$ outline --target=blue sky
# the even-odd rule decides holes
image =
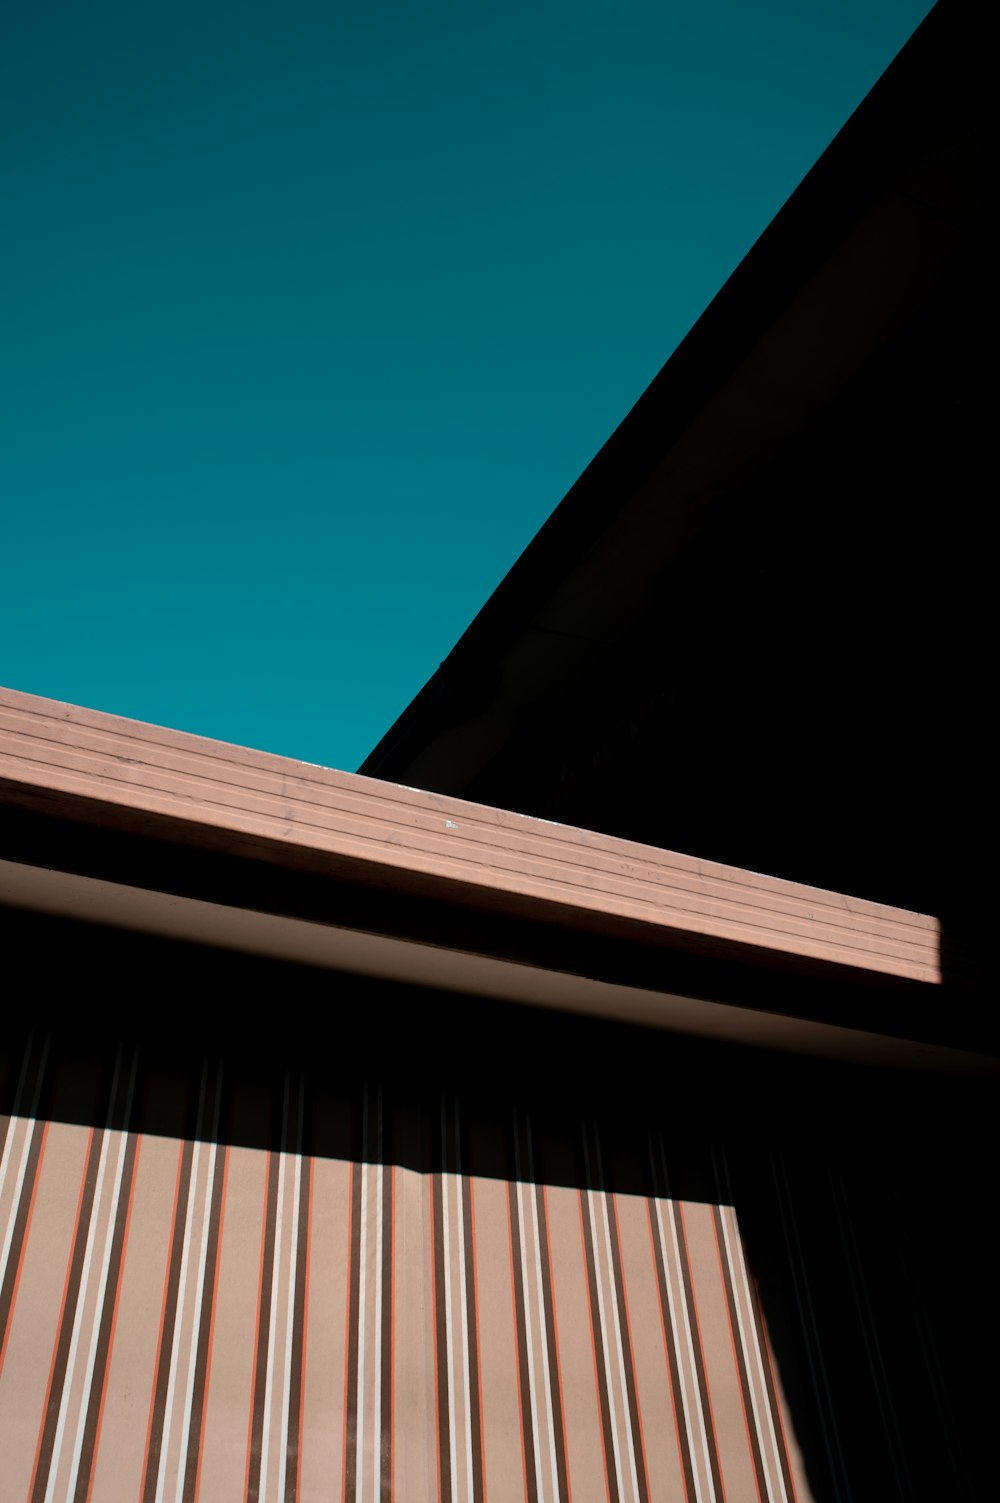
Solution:
[[[219,0],[120,4],[8,0],[0,26],[0,150],[3,160],[0,302],[0,684],[348,769],[354,769],[433,671],[542,523],[924,15],[924,0],[566,3],[336,5]]]

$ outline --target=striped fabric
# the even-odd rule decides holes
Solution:
[[[810,1498],[732,1207],[670,1199],[664,1143],[649,1135],[650,1196],[605,1189],[601,1132],[594,1120],[579,1123],[587,1187],[543,1183],[535,1174],[536,1137],[530,1110],[514,1106],[508,1126],[516,1171],[509,1180],[469,1173],[462,1106],[446,1094],[435,1106],[435,1168],[425,1174],[391,1161],[382,1088],[359,1092],[359,1155],[355,1162],[304,1153],[306,1094],[301,1075],[284,1075],[279,1138],[271,1150],[228,1144],[219,1130],[226,1072],[216,1062],[201,1069],[193,1134],[176,1139],[135,1130],[137,1054],[121,1047],[108,1074],[103,1119],[89,1126],[37,1115],[49,1062],[46,1043],[35,1040],[21,1062],[11,1114],[0,1120],[0,1497],[31,1503],[225,1503],[229,1500],[442,1500],[446,1503],[678,1500],[682,1503],[803,1503]]]

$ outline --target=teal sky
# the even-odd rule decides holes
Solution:
[[[0,499],[0,684],[352,770],[453,646],[480,606],[929,8],[923,0],[651,1],[348,5],[244,0],[7,1],[0,24]]]

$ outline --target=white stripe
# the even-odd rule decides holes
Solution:
[[[5,1151],[11,1146],[15,1135],[15,1125],[20,1122],[24,1123],[24,1135],[12,1202],[2,1249],[0,1253],[0,1287],[5,1276],[23,1187],[34,1124],[31,1118],[17,1118],[11,1117],[5,1147]]]
[[[674,1202],[668,1202],[670,1209],[669,1222],[679,1284],[680,1304],[689,1360],[692,1386],[694,1393],[702,1441],[702,1449],[706,1472],[706,1479],[711,1499],[716,1499],[711,1467],[705,1414],[701,1399],[692,1333],[683,1286],[682,1263],[676,1224],[677,1208]]]
[[[180,1335],[182,1327],[191,1244],[190,1230],[197,1189],[197,1180],[201,1148],[201,1141],[196,1139],[193,1146],[192,1165],[185,1214],[183,1248],[172,1340],[170,1366],[161,1442],[155,1503],[162,1503],[170,1444],[170,1431],[180,1359]]]
[[[284,1335],[284,1373],[281,1382],[281,1450],[278,1460],[278,1482],[277,1503],[284,1499],[284,1486],[289,1468],[289,1408],[292,1401],[292,1347],[295,1336],[295,1282],[298,1271],[299,1223],[299,1203],[302,1187],[302,1153],[294,1153],[292,1159],[295,1182],[292,1187],[292,1228],[289,1233],[290,1248],[289,1257],[289,1297],[286,1308],[286,1331]],[[302,1118],[304,1114],[304,1076],[299,1076],[299,1116],[296,1140],[302,1148]]]
[[[598,1306],[609,1408],[614,1411],[615,1407],[610,1358],[610,1343],[608,1337],[600,1264],[597,1253],[597,1230],[593,1194],[588,1188],[587,1195],[592,1238]],[[610,1415],[614,1458],[619,1496],[623,1493],[623,1477],[616,1417],[613,1411]]]
[[[23,1120],[26,1124],[30,1119],[23,1119],[13,1113],[8,1119],[8,1129],[5,1137],[2,1154],[0,1158],[0,1200],[2,1200],[5,1187],[9,1164],[12,1154],[12,1146],[18,1127]],[[11,1213],[12,1217],[16,1214],[17,1197],[15,1197],[14,1206]]]
[[[278,1160],[279,1164],[276,1219],[272,1268],[270,1308],[269,1313],[268,1356],[265,1381],[260,1472],[259,1497],[260,1503],[265,1503],[270,1443],[271,1417],[273,1397],[278,1298],[280,1288],[283,1245],[284,1207],[284,1191],[286,1154],[279,1152]]]
[[[465,1395],[466,1431],[466,1466],[467,1496],[470,1503],[473,1497],[473,1479],[472,1418],[470,1363],[466,1263],[466,1251],[464,1227],[464,1184],[461,1175],[456,1175],[456,1187],[458,1203],[457,1231],[459,1246],[459,1264],[463,1374]],[[456,1105],[456,1136],[457,1132],[457,1109]]]
[[[291,1369],[294,1329],[294,1305],[296,1289],[298,1232],[301,1180],[301,1154],[292,1155],[294,1170],[292,1229],[290,1235],[290,1256],[286,1321],[286,1338],[280,1423],[281,1449],[279,1455],[279,1468],[277,1486],[277,1503],[281,1503],[284,1496],[288,1458],[288,1420],[290,1403]],[[300,1128],[299,1137],[301,1142],[301,1090],[300,1086]]]
[[[671,1268],[667,1252],[662,1220],[661,1202],[657,1197],[654,1201],[656,1212],[657,1227],[671,1324],[672,1343],[677,1364],[681,1400],[689,1449],[692,1453],[692,1471],[698,1503],[703,1497],[698,1468],[694,1463],[695,1428],[692,1421],[682,1362],[683,1356],[678,1339],[679,1328],[671,1282]],[[711,1488],[710,1471],[707,1476]]]
[[[356,1503],[362,1503],[363,1495],[364,1386],[365,1368],[365,1331],[366,1327],[365,1312],[366,1287],[367,1225],[367,1166],[363,1163],[359,1166],[361,1174],[361,1220],[359,1262],[359,1310],[356,1448]],[[367,1137],[365,1132],[365,1153]]]
[[[522,1277],[522,1286],[524,1293],[524,1319],[528,1360],[529,1396],[533,1430],[533,1444],[537,1493],[539,1500],[543,1497],[542,1467],[534,1363],[534,1346],[532,1332],[531,1308],[528,1296],[527,1259],[525,1237],[525,1216],[523,1196],[524,1185],[519,1181],[517,1185],[519,1212],[519,1236]]]
[[[374,1464],[373,1499],[378,1503],[381,1493],[381,1347],[383,1314],[382,1266],[383,1220],[382,1198],[384,1171],[380,1154],[375,1173],[376,1187],[376,1230],[374,1380],[373,1456]]]
[[[538,1218],[537,1195],[536,1191],[531,1196],[533,1224],[533,1236],[536,1264],[535,1274],[540,1323],[542,1327],[542,1348],[546,1403],[549,1432],[549,1443],[553,1498],[558,1501],[560,1497],[556,1454],[555,1425],[552,1402],[552,1378],[549,1362],[546,1335],[546,1324]]]
[[[96,1305],[86,1363],[82,1398],[78,1418],[77,1429],[66,1493],[67,1498],[72,1498],[75,1491],[91,1394],[99,1333],[108,1295],[107,1280],[122,1184],[128,1137],[127,1131],[120,1134],[119,1154],[115,1172],[113,1192],[98,1283],[99,1294]],[[54,1452],[49,1488],[53,1485],[55,1478],[55,1456]]]
[[[453,1482],[457,1485],[457,1419],[455,1399],[455,1371],[450,1258],[450,1220],[448,1200],[448,1176],[442,1169],[441,1180],[445,1298],[446,1351],[448,1380],[449,1410],[449,1442],[450,1472]]]
[[[735,1292],[736,1286],[736,1260],[733,1256],[732,1243],[737,1247],[739,1269],[748,1311],[752,1312],[752,1306],[749,1279],[744,1260],[742,1246],[734,1211],[727,1207],[719,1207],[726,1250]],[[780,1491],[780,1498],[789,1503],[780,1466],[780,1453],[770,1403],[765,1401],[764,1406],[775,1466],[765,1468],[769,1497],[776,1503],[779,1495],[775,1491],[775,1480]],[[735,1300],[741,1338],[748,1370],[748,1379],[758,1436],[762,1438],[762,1427],[753,1376],[750,1371],[751,1355],[738,1299]],[[755,1365],[766,1394],[764,1358],[759,1345],[755,1323],[752,1318],[746,1323],[752,1336]],[[733,1235],[731,1239],[726,1214],[728,1209],[733,1219]]]
[[[615,1285],[613,1255],[607,1193],[602,1193],[600,1199],[606,1246],[609,1290],[609,1298],[611,1304],[620,1382],[621,1403],[624,1411],[623,1422],[627,1444],[634,1499],[639,1503],[639,1491],[636,1460],[629,1405],[620,1314],[618,1309],[617,1294]]]
[[[192,1414],[195,1371],[198,1351],[204,1288],[204,1281],[211,1216],[211,1207],[215,1176],[215,1165],[217,1153],[210,1150],[206,1188],[204,1198],[204,1213],[195,1289],[195,1301],[188,1368],[184,1392],[183,1417],[178,1456],[178,1472],[176,1496],[176,1503],[181,1503],[185,1483],[186,1459]]]

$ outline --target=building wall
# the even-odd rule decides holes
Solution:
[[[440,1168],[424,1174],[395,1163],[386,1151],[387,1109],[381,1089],[361,1089],[361,1159],[346,1161],[303,1152],[306,1099],[302,1074],[285,1076],[279,1141],[270,1150],[229,1144],[218,1132],[226,1074],[221,1062],[202,1068],[193,1136],[176,1138],[138,1131],[139,1051],[120,1047],[113,1060],[104,1122],[87,1126],[36,1115],[52,1051],[36,1033],[19,1064],[16,1110],[3,1118],[0,1434],[5,1498],[44,1499],[405,1499],[502,1500],[811,1497],[771,1359],[759,1302],[732,1208],[602,1189],[600,1132],[592,1123],[585,1134],[594,1187],[550,1186],[535,1174],[531,1111],[510,1124],[519,1174],[504,1180],[470,1174],[460,1100],[443,1095],[436,1132]]]
[[[949,1327],[987,1342],[985,1196],[975,1194],[985,1133],[927,1132],[928,1104],[954,1112],[956,1097],[868,1074],[463,998],[441,996],[18,915],[5,932],[7,952],[46,957],[12,1013],[0,1065],[0,1499],[17,1500],[437,1499],[477,1500],[754,1500],[975,1497],[976,1435],[985,1434],[988,1402]]]

